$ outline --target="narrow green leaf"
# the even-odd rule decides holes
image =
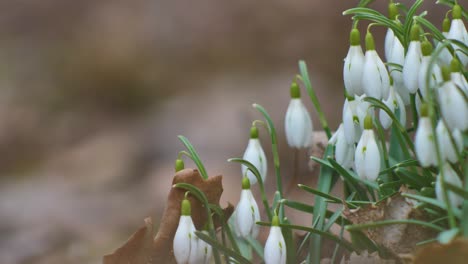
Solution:
[[[371,228],[375,228],[385,226],[399,224],[412,224],[419,225],[433,229],[438,231],[442,231],[444,230],[442,227],[426,222],[418,220],[412,219],[393,219],[391,220],[386,220],[368,223],[351,225],[344,227],[349,231],[353,231]]]
[[[181,142],[182,142],[189,152],[201,175],[205,180],[208,179],[208,175],[206,170],[198,154],[193,146],[187,138],[181,135],[178,136],[178,137]]]
[[[251,262],[235,251],[221,244],[216,240],[200,231],[195,231],[195,233],[199,238],[207,243],[212,246],[213,250],[213,252],[218,251],[223,252],[227,257],[231,257],[233,259],[237,261],[241,264],[250,264]]]

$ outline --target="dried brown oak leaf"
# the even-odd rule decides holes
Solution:
[[[450,244],[443,245],[436,243],[431,244],[423,247],[415,253],[413,264],[438,264],[442,263],[459,264],[464,264],[468,263],[468,240],[464,239],[453,240]]]
[[[168,196],[166,207],[161,220],[159,230],[154,239],[154,235],[152,222],[150,218],[145,219],[145,225],[132,235],[126,243],[111,254],[104,256],[103,260],[103,264],[147,264],[170,263],[175,263],[172,244],[175,233],[179,222],[181,201],[184,197],[186,191],[178,188],[172,188]],[[210,204],[219,204],[220,198],[223,191],[221,175],[208,178],[208,180],[203,180],[198,171],[193,169],[185,169],[175,174],[172,184],[181,183],[189,183],[199,188],[206,196]],[[192,207],[192,218],[197,229],[201,229],[205,224],[207,220],[206,210],[197,199],[189,195]],[[230,203],[224,210],[225,219],[228,219],[235,208]],[[220,224],[219,219],[214,219],[216,227]]]
[[[431,229],[417,225],[399,224],[391,225],[363,230],[367,236],[379,245],[384,247],[391,254],[396,257],[401,254],[405,254],[413,252],[417,243],[434,237],[437,234]],[[360,208],[356,210],[346,210],[343,214],[354,224],[360,224],[369,223],[386,220],[396,220],[415,219],[424,221],[428,220],[427,216],[420,210],[414,208],[415,202],[398,194],[376,205],[371,205]]]

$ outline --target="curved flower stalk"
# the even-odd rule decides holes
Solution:
[[[363,100],[366,96],[365,94],[361,96],[352,97],[346,98],[343,107],[343,113],[342,117],[343,121],[343,126],[345,137],[348,143],[349,144],[353,144],[358,142],[361,136],[363,129],[364,120],[367,114],[373,116],[373,112],[370,108],[370,103]]]
[[[449,39],[453,39],[458,40],[468,46],[468,34],[466,28],[462,19],[462,10],[460,5],[457,4],[453,6],[452,11],[452,18],[453,18],[451,23],[450,30],[447,37]],[[454,46],[457,55],[460,59],[461,63],[465,66],[467,66],[468,64],[468,56],[462,52],[457,50],[459,48],[456,46]]]
[[[244,177],[242,180],[242,189],[240,199],[235,211],[235,226],[236,234],[240,237],[246,238],[249,237],[256,238],[258,234],[258,228],[256,224],[257,221],[260,221],[259,209],[254,197],[250,189],[250,182],[248,177]]]
[[[364,60],[364,54],[361,47],[360,42],[360,33],[358,29],[355,28],[351,30],[350,37],[350,47],[346,57],[344,61],[343,74],[344,84],[346,91],[350,96],[361,95],[364,93],[362,86],[362,79]]]
[[[358,144],[355,151],[355,165],[356,171],[360,178],[369,180],[374,181],[376,180],[380,171],[381,159],[380,154],[373,130],[372,119],[370,115],[365,117],[364,126],[364,131]]]
[[[431,59],[432,49],[433,51],[432,44],[426,40],[421,43],[422,55],[423,55],[418,75],[418,82],[421,93],[423,98],[427,98],[427,94],[430,88],[435,89],[438,83],[442,82],[442,76],[440,68],[438,64],[434,64],[430,73],[428,72],[429,64]],[[429,86],[426,85],[426,80],[427,74],[430,74],[429,82]]]
[[[200,262],[195,262],[197,258],[197,254],[198,240],[194,232],[196,230],[191,217],[191,208],[189,200],[183,199],[181,206],[181,215],[179,220],[179,224],[174,237],[173,244],[173,248],[175,259],[178,264],[198,263]]]
[[[449,163],[444,163],[442,170],[444,174],[443,177],[445,179],[445,183],[448,183],[458,187],[463,188],[463,184],[459,177],[453,169]],[[445,203],[442,186],[442,176],[440,172],[437,176],[435,188],[436,194],[436,198],[441,202]],[[456,194],[448,190],[448,198],[449,202],[452,207],[456,208],[461,206],[463,202],[463,198]]]
[[[395,90],[395,88],[391,84],[389,95],[387,99],[383,101],[386,106],[394,113],[396,113],[397,108],[399,110],[399,114],[397,117],[402,125],[403,125],[403,128],[406,124],[406,112],[405,105],[402,99],[399,95]],[[379,118],[384,129],[388,129],[391,125],[392,124],[392,120],[390,117],[384,110],[380,109],[379,112]]]
[[[354,155],[355,149],[354,144],[349,144],[346,139],[344,131],[343,124],[342,123],[334,134],[329,140],[329,144],[333,144],[335,147],[335,160],[343,167],[349,169],[353,167]]]
[[[306,148],[312,146],[313,134],[313,126],[311,118],[309,113],[304,105],[301,100],[300,95],[300,91],[299,87],[295,81],[291,85],[291,100],[289,104],[288,108],[286,112],[285,123],[285,132],[288,144],[291,147],[300,149],[301,148]]]
[[[468,103],[463,93],[450,78],[449,68],[443,66],[442,71],[444,82],[441,88],[439,88],[439,102],[442,115],[448,126],[449,127],[455,129],[459,129],[460,131],[464,131],[468,129]]]
[[[388,72],[384,64],[375,49],[374,39],[371,33],[368,31],[366,35],[366,50],[363,71],[362,79],[363,89],[366,95],[372,97],[379,99],[385,98],[388,96],[389,88],[389,77]]]
[[[450,138],[450,132],[447,128],[443,120],[439,120],[436,129],[437,136],[437,140],[441,155],[443,160],[447,160],[453,163],[458,162],[458,157],[457,153],[461,152],[463,148],[463,138],[461,132],[456,128],[451,134],[455,144],[455,147]]]
[[[243,159],[248,161],[254,165],[259,172],[264,183],[267,173],[267,159],[258,137],[258,129],[255,125],[250,128],[250,138],[247,146],[243,156]],[[257,183],[257,179],[253,173],[244,165],[241,166],[242,171],[242,175],[249,178],[251,184]]]
[[[420,33],[420,27],[416,24],[411,27],[411,40],[409,44],[403,67],[403,77],[404,83],[409,92],[413,94],[417,92],[418,88],[418,75],[421,63],[422,57],[421,47],[421,43],[419,39]]]
[[[428,107],[426,104],[422,104],[420,110],[420,117],[418,125],[415,135],[415,149],[416,155],[422,167],[428,167],[432,165],[437,166],[437,160],[435,144],[435,140],[432,128],[431,121],[428,116]]]
[[[461,72],[461,66],[459,61],[456,58],[451,61],[451,73],[450,75],[451,79],[457,86],[459,88],[468,96],[468,83],[465,77]]]
[[[281,228],[279,226],[279,218],[275,215],[272,220],[272,224],[269,235],[266,242],[264,250],[264,260],[266,264],[286,264],[286,246],[284,238],[282,234]]]

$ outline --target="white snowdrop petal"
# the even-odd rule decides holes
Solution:
[[[364,60],[364,55],[362,49],[360,45],[356,45],[354,46],[350,46],[347,56],[346,55],[343,71],[343,76],[345,88],[349,95],[360,95],[363,93],[362,84],[362,75]]]
[[[371,130],[365,130],[363,133],[355,151],[355,167],[358,174],[362,179],[366,179],[374,181],[378,176],[380,169],[380,155],[378,147],[374,137],[374,132]]]
[[[259,209],[250,189],[242,189],[240,200],[236,208],[235,222],[235,226],[237,235],[244,238],[250,236],[254,238],[258,235],[258,229],[255,222],[260,220]]]
[[[465,99],[462,93],[456,86],[452,81],[446,81],[443,85],[439,90],[439,94],[440,106],[443,118],[446,120],[448,127],[459,129],[461,131],[465,131],[468,127],[468,103]]]
[[[270,233],[265,244],[264,255],[264,259],[266,264],[286,264],[286,246],[284,238],[281,232],[280,227],[276,226],[272,226],[270,229]]]
[[[192,253],[192,247],[196,246],[195,233],[194,235],[195,228],[192,220],[190,216],[186,216],[182,215],[179,220],[179,224],[174,237],[173,246],[174,255],[176,260],[178,264],[184,264],[189,262],[190,256]]]
[[[455,147],[452,143],[450,136],[450,132],[447,128],[442,120],[439,120],[436,129],[437,137],[437,141],[440,149],[441,155],[443,160],[447,160],[453,163],[458,162],[458,157],[457,152],[461,151],[463,144],[463,139],[461,134],[458,129],[453,132],[452,135],[455,145]]]
[[[405,61],[403,67],[403,77],[404,83],[406,87],[410,93],[416,93],[418,88],[418,75],[421,62],[422,58],[421,46],[421,42],[417,41],[411,41],[409,45],[407,55],[406,53]]]
[[[390,82],[389,81],[388,72],[384,64],[380,58],[375,50],[368,50],[365,54],[362,81],[364,93],[368,96],[380,99],[387,96]]]
[[[453,185],[458,187],[463,188],[462,182],[456,173],[453,169],[450,164],[446,163],[443,166],[444,178],[446,183],[449,183]],[[436,193],[436,197],[437,199],[445,204],[445,201],[442,189],[442,177],[440,173],[437,177],[435,189]],[[463,202],[463,198],[456,194],[450,191],[448,193],[448,199],[451,205],[451,206],[456,208],[461,206]]]
[[[451,75],[451,79],[458,87],[462,89],[464,93],[468,96],[468,82],[463,75],[459,72],[452,72]]]
[[[242,159],[249,161],[256,167],[259,172],[261,176],[263,181],[265,181],[267,173],[267,162],[265,154],[258,138],[250,138]],[[257,179],[253,173],[244,165],[242,165],[242,175],[246,175],[249,179],[251,184],[257,183]]]
[[[437,165],[437,159],[435,153],[436,153],[435,149],[434,134],[433,136],[430,120],[428,117],[422,117],[419,121],[418,127],[416,131],[415,138],[415,147],[416,155],[420,163],[423,167],[427,167],[433,165]]]
[[[300,148],[310,147],[312,144],[313,127],[311,119],[309,114],[306,108],[303,104],[300,98],[292,98],[290,102],[286,113],[285,122],[285,133],[289,147]]]
[[[462,42],[466,45],[468,45],[468,34],[465,26],[462,20],[460,19],[453,19],[451,23],[450,31],[448,33],[448,38],[450,39],[454,39],[458,40]],[[456,51],[457,56],[460,58],[460,62],[465,66],[467,66],[468,64],[468,56],[463,53],[463,52],[459,51]],[[457,49],[457,47],[453,47],[455,48]]]
[[[387,61],[390,61],[394,43],[395,37],[394,33],[392,29],[388,28],[386,34],[384,44],[385,53],[385,57]]]

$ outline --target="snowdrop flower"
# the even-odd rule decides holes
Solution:
[[[449,33],[447,38],[449,39],[453,39],[458,40],[465,44],[466,45],[468,45],[468,34],[465,26],[462,19],[462,10],[460,6],[461,5],[455,4],[452,10],[452,20]],[[468,56],[464,54],[464,53],[460,51],[455,51],[457,55],[460,59],[462,64],[466,66],[468,65]],[[459,47],[455,45],[453,45],[455,49],[455,50],[459,49]]]
[[[212,252],[212,248],[209,244],[197,237],[196,236],[197,245],[196,243],[197,246],[194,252],[196,254],[193,256],[193,260],[189,261],[189,263],[198,264],[209,264],[211,260]],[[201,231],[207,235],[208,235],[208,231]]]
[[[181,206],[181,215],[179,220],[179,224],[174,237],[173,244],[173,249],[175,258],[177,263],[180,264],[194,263],[194,256],[196,255],[197,241],[196,236],[194,232],[196,230],[191,217],[191,208],[189,200],[183,199]]]
[[[345,88],[347,93],[352,96],[357,95],[363,94],[362,81],[362,76],[364,60],[364,55],[360,43],[360,34],[358,29],[354,28],[350,34],[350,47],[346,57],[344,61],[343,76]]]
[[[242,189],[240,199],[235,211],[235,229],[238,236],[244,238],[251,237],[255,239],[258,234],[258,228],[256,224],[257,221],[260,221],[259,209],[254,197],[250,189],[250,182],[247,176],[242,179]]]
[[[386,59],[390,62],[391,55],[395,39],[395,37],[394,33],[392,29],[388,28],[385,39],[384,45],[385,51],[385,55]],[[397,21],[397,17],[399,12],[397,7],[394,2],[390,2],[388,6],[388,11],[389,15],[388,16],[390,20]]]
[[[420,113],[421,118],[419,120],[418,126],[415,135],[415,149],[416,155],[422,167],[428,167],[432,165],[437,166],[437,161],[435,143],[432,127],[431,121],[428,116],[428,112],[429,110],[427,104],[421,104]]]
[[[284,238],[282,234],[281,229],[279,226],[279,218],[275,215],[272,220],[272,224],[269,235],[266,242],[264,250],[264,259],[266,264],[286,264],[286,246]]]
[[[406,122],[406,112],[405,105],[402,99],[399,95],[395,90],[393,86],[394,85],[391,85],[389,95],[387,99],[383,101],[386,106],[395,114],[396,114],[397,110],[399,110],[399,114],[397,117],[402,125],[405,126]],[[384,110],[380,109],[379,112],[379,118],[384,129],[388,129],[391,125],[392,124],[392,120],[390,117]],[[391,82],[392,84],[392,79]]]
[[[420,31],[420,27],[416,24],[411,27],[411,39],[405,59],[403,67],[403,77],[404,83],[409,92],[413,94],[417,92],[418,86],[418,75],[421,62],[422,58],[421,47],[421,42],[419,41]]]
[[[459,61],[455,58],[451,61],[451,79],[468,97],[468,83],[465,77],[461,72],[461,66]]]
[[[380,153],[375,139],[374,132],[372,129],[372,119],[370,115],[365,117],[364,126],[364,131],[358,144],[355,151],[355,165],[356,171],[360,178],[369,180],[374,181],[376,180],[380,171]]]
[[[287,140],[289,146],[295,148],[306,148],[312,146],[313,127],[311,118],[306,108],[303,104],[300,97],[300,91],[299,87],[295,81],[291,85],[291,100],[288,107],[285,118],[285,132]]]
[[[384,64],[375,49],[374,39],[371,33],[368,31],[366,35],[366,50],[363,70],[362,81],[364,91],[367,96],[373,97],[379,99],[383,97],[387,97],[389,90],[389,79],[388,72]]]
[[[439,88],[439,102],[441,110],[442,115],[446,122],[449,128],[458,129],[461,131],[464,131],[468,129],[468,103],[463,92],[456,85],[450,78],[450,74],[447,67],[442,67],[442,71],[444,82],[441,88]]]
[[[403,74],[400,70],[390,64],[388,67],[391,78],[393,78],[393,85],[405,104],[406,105],[410,105],[410,94],[404,83]],[[396,36],[393,42],[393,46],[390,59],[389,58],[388,62],[401,65],[403,66],[405,59],[404,52],[404,48],[399,39]]]
[[[450,131],[447,128],[443,120],[439,120],[436,128],[437,140],[441,156],[443,160],[447,160],[453,163],[458,162],[458,157],[457,153],[461,153],[463,146],[463,138],[461,132],[456,128],[450,135]],[[452,142],[450,137],[451,135],[454,141],[455,145]]]
[[[422,54],[423,56],[418,75],[418,82],[421,93],[423,98],[427,98],[427,94],[430,88],[435,88],[437,84],[442,81],[442,76],[440,68],[435,62],[432,66],[431,74],[428,72],[430,60],[431,60],[432,48],[432,44],[426,40],[421,43]],[[426,80],[427,74],[430,74],[429,81],[429,86],[426,85]]]
[[[370,109],[370,103],[366,102],[363,100],[366,96],[365,94],[361,96],[351,97],[345,99],[343,110],[343,117],[342,115],[343,122],[343,126],[345,137],[348,143],[349,144],[353,144],[359,141],[362,133],[365,115],[369,114],[373,115],[373,113]]]
[[[444,181],[446,183],[448,183],[458,187],[463,188],[463,184],[459,177],[453,169],[449,163],[445,163],[442,168]],[[453,192],[446,189],[448,192],[448,200],[451,206],[456,208],[461,206],[463,202],[463,198]],[[435,188],[436,194],[437,199],[445,204],[445,201],[442,188],[442,176],[440,172],[437,176]]]
[[[333,144],[335,147],[335,159],[339,165],[340,164],[343,167],[348,169],[352,168],[353,164],[354,156],[354,142],[353,144],[349,144],[346,140],[344,131],[343,124],[340,124],[339,128],[337,130],[329,140],[329,144]]]
[[[447,47],[445,47],[440,53],[438,58],[441,65],[449,65],[453,57]],[[442,33],[445,38],[448,38],[448,34],[451,26],[451,22],[449,18],[447,17],[445,17],[442,24]],[[436,48],[439,48],[440,45],[442,45],[442,42],[438,42]]]
[[[264,152],[260,142],[258,138],[258,129],[256,126],[252,126],[250,130],[250,138],[247,146],[243,156],[243,159],[248,161],[256,167],[259,172],[263,182],[265,181],[267,173],[267,163],[266,156]],[[244,165],[242,165],[242,175],[248,177],[251,184],[257,183],[257,179],[253,173]]]

